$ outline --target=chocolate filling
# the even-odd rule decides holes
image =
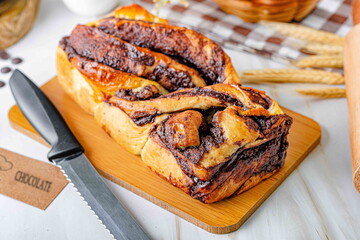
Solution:
[[[155,119],[155,117],[159,116],[161,114],[155,113],[157,114],[149,114],[148,112],[144,111],[136,111],[136,113],[131,118],[136,125],[141,126],[145,125],[149,123],[153,123]]]
[[[243,184],[249,177],[260,175],[265,175],[268,173],[272,173],[283,166],[288,146],[287,136],[293,119],[286,115],[282,115],[285,119],[281,134],[274,138],[256,147],[244,149],[240,148],[231,156],[227,158],[227,162],[218,168],[214,176],[208,181],[196,181],[196,184],[191,189],[191,195],[195,198],[205,202],[210,189],[213,189],[219,187],[231,176],[235,176],[235,179],[242,180]],[[271,130],[270,126],[267,130]],[[241,189],[242,185],[238,188]]]
[[[165,59],[156,65],[154,56],[149,52],[108,34],[93,27],[78,25],[74,30],[69,38],[63,38],[59,45],[68,53],[70,59],[76,54],[106,65],[118,70],[134,74],[140,77],[142,77],[159,82],[163,87],[170,91],[174,91],[183,88],[195,87],[190,73],[185,70],[176,69],[167,65]],[[150,70],[145,70],[147,66]]]
[[[222,83],[226,77],[224,73],[228,58],[222,48],[206,37],[192,30],[180,27],[176,27],[164,24],[152,23],[136,20],[128,20],[113,18],[108,18],[100,22],[99,29],[107,33],[118,37],[130,43],[162,53],[167,55],[174,59],[175,58],[186,64],[190,67],[196,69],[206,81],[209,84]],[[208,48],[212,48],[210,54]],[[198,39],[194,42],[192,38]]]
[[[251,101],[260,105],[266,109],[269,109],[272,103],[272,100],[270,98],[266,97],[262,97],[260,93],[250,88],[242,88],[242,90],[248,93],[248,97],[252,100]]]
[[[74,49],[70,46],[69,41],[69,36],[66,36],[62,38],[59,42],[59,47],[67,53],[67,56],[69,61],[76,55],[81,56],[77,54]]]
[[[206,96],[210,97],[215,98],[224,103],[224,107],[228,104],[235,105],[240,107],[244,109],[242,110],[246,110],[246,109],[242,102],[234,97],[228,94],[221,92],[216,91],[212,89],[202,88],[196,87],[188,91],[181,91],[175,92],[165,95],[160,96],[159,98],[171,98],[181,96]]]
[[[157,99],[166,98],[175,98],[179,96],[206,96],[215,98],[222,102],[224,107],[228,105],[235,105],[241,107],[244,111],[246,109],[242,102],[235,98],[230,95],[210,89],[202,88],[192,88],[194,89],[185,90],[178,92],[174,92],[169,94],[163,95],[158,96]],[[133,121],[136,124],[140,126],[153,122],[156,116],[158,116],[165,113],[158,112],[156,113],[142,112],[141,110],[140,112],[136,111],[132,116],[129,116]],[[120,90],[118,97],[124,99],[132,101],[137,100],[135,96],[131,96],[130,91],[124,92],[124,90]],[[213,111],[215,109],[224,109],[222,108],[210,108],[209,111]],[[202,110],[201,108],[200,112],[205,113],[208,111],[206,110]],[[115,101],[111,104],[118,106]],[[204,114],[206,120],[206,114]],[[194,109],[197,110],[199,109]]]
[[[191,167],[187,167],[186,163],[181,160],[189,161],[195,164],[198,164],[204,154],[209,151],[212,146],[219,146],[224,141],[222,129],[218,125],[216,122],[209,123],[203,122],[199,129],[200,145],[198,146],[192,146],[184,148],[174,148],[171,140],[172,136],[170,131],[166,128],[165,123],[173,116],[171,116],[161,122],[158,126],[153,129],[151,134],[157,134],[160,138],[162,142],[174,155],[181,163],[179,164],[184,166],[190,174]]]
[[[209,152],[210,148],[219,146],[224,141],[222,129],[214,122],[205,125],[199,129],[199,133],[201,142],[200,146],[192,146],[184,149],[171,147],[171,136],[167,135],[165,128],[165,123],[171,116],[163,121],[151,131],[151,135],[155,134],[160,138],[161,142],[173,155],[182,169],[192,180],[193,184],[188,187],[192,197],[205,201],[206,196],[210,191],[224,183],[230,176],[240,176],[245,179],[260,174],[272,172],[282,167],[288,146],[287,137],[289,129],[292,123],[292,119],[289,116],[285,115],[277,115],[269,117],[245,116],[251,123],[252,127],[260,130],[265,136],[267,131],[271,131],[275,128],[279,132],[267,141],[255,147],[249,148],[239,148],[235,153],[230,156],[222,163],[208,169],[215,174],[207,181],[202,181],[195,177],[191,164],[198,164],[205,153]],[[280,121],[279,127],[274,125]]]
[[[257,123],[263,136],[263,138],[272,138],[282,134],[283,129],[283,125],[276,125],[276,124],[281,118],[285,118],[286,120],[285,124],[289,127],[292,123],[292,118],[284,114],[280,114],[282,115],[275,115],[270,117],[262,116],[249,116],[253,121]]]
[[[208,181],[198,181],[190,188],[191,196],[199,200],[204,202],[209,194],[209,191],[214,190],[222,185],[229,177],[234,176],[234,179],[244,182],[249,178],[263,173],[270,173],[282,167],[285,157],[288,144],[286,139],[287,131],[281,136],[279,137],[252,148],[244,149],[239,148],[238,151],[231,156],[227,158],[227,162],[222,167],[218,168],[214,176]]]
[[[105,33],[96,28],[82,25],[78,25],[73,31],[70,36],[69,41],[70,46],[80,55],[94,60],[112,67],[119,70],[132,73],[136,73],[134,67],[139,66],[153,66],[154,62],[155,62],[154,57],[142,51],[135,46],[127,43],[119,39]]]
[[[171,93],[166,95],[162,95],[157,98],[172,98],[180,96],[206,96],[215,98],[223,102],[225,108],[227,104],[235,105],[243,108],[243,110],[246,110],[245,107],[242,102],[235,98],[227,94],[210,89],[200,88],[194,88],[189,91],[184,91]]]
[[[146,100],[160,96],[159,91],[157,87],[153,85],[148,85],[137,91],[132,90],[134,89],[119,89],[115,94],[115,96],[129,101]]]

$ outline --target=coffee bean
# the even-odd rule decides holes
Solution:
[[[23,62],[24,61],[20,58],[16,57],[17,58],[13,58],[11,61],[12,64],[19,64]]]
[[[5,86],[5,82],[4,82],[0,80],[0,88],[4,87]]]
[[[7,73],[11,72],[12,69],[9,67],[5,67],[1,68],[0,72],[3,73]]]
[[[5,60],[9,59],[10,57],[10,56],[7,52],[3,50],[4,51],[0,51],[0,59]]]

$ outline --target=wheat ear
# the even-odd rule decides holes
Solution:
[[[263,69],[261,70],[251,70],[243,71],[241,75],[241,79],[248,82],[266,82],[289,83],[310,83],[333,84],[344,84],[344,78],[341,74],[337,73],[329,72],[321,70],[316,70],[294,69]]]
[[[313,43],[309,43],[302,48],[301,49],[302,51],[308,53],[322,55],[336,55],[343,54],[344,50],[344,46],[342,45],[327,44]]]
[[[343,68],[343,55],[316,55],[314,56],[310,56],[302,58],[301,59],[294,62],[294,65],[301,68],[311,67],[312,68]]]
[[[296,89],[295,91],[303,95],[307,95],[312,96],[323,98],[342,98],[346,97],[346,90],[342,88],[317,88],[315,89]]]
[[[344,42],[344,38],[335,34],[328,32],[311,28],[296,24],[286,23],[282,23],[266,21],[260,21],[261,24],[272,28],[276,31],[284,35],[307,41],[320,43],[331,44],[338,44],[342,45]]]

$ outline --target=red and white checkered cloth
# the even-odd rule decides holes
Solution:
[[[292,38],[280,35],[268,27],[257,24],[248,23],[233,15],[228,14],[222,11],[214,1],[210,0],[188,0],[190,6],[187,8],[179,4],[170,4],[162,9],[159,16],[169,19],[173,24],[191,28],[207,36],[223,46],[231,49],[249,52],[273,59],[277,61],[286,62],[297,59],[305,54],[301,52],[301,48],[305,45],[305,42]],[[352,26],[351,15],[351,0],[321,0],[313,12],[299,23],[313,28],[335,33],[342,36],[346,35]],[[151,0],[139,0],[140,4],[151,11],[155,7]]]

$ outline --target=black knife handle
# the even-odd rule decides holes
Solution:
[[[15,70],[11,77],[9,82],[12,93],[20,110],[35,129],[52,147],[52,148],[48,154],[48,159],[51,161],[73,155],[83,153],[84,151],[82,147],[75,137],[58,111],[48,98],[36,85],[19,70]]]

